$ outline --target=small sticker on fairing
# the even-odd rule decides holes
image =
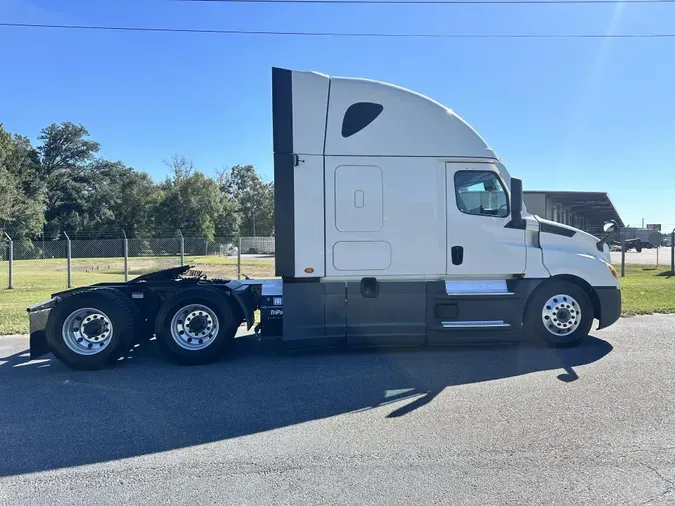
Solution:
[[[277,305],[278,306],[282,305],[282,298],[280,297],[277,297],[273,298],[273,305]]]

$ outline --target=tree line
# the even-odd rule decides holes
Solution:
[[[154,182],[148,173],[132,168],[119,161],[110,161],[97,156],[101,145],[92,139],[84,125],[65,122],[60,124],[52,124],[41,130],[35,147],[26,136],[8,133],[0,122],[0,236],[6,232],[17,241],[41,238],[48,240],[61,238],[64,232],[79,238],[103,238],[124,231],[128,237],[166,237],[180,229],[184,236],[197,236],[212,240],[215,236],[258,235],[273,235],[274,221],[273,182],[266,182],[251,165],[240,165],[217,171],[212,177],[199,170],[189,158],[175,155],[164,161],[170,172],[169,176],[159,183]]]

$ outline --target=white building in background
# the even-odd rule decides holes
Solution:
[[[527,211],[540,217],[575,227],[596,235],[602,233],[602,224],[608,220],[615,220],[621,229],[625,225],[606,192],[566,191],[523,191],[523,197]]]

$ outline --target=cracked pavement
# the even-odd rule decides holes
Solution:
[[[505,505],[566,503],[675,505],[675,314],[622,319],[611,328],[596,332],[580,349],[554,350],[529,345],[447,348],[437,350],[282,353],[258,350],[250,340],[239,339],[231,355],[216,364],[189,368],[166,363],[151,346],[140,347],[111,370],[74,373],[52,359],[29,361],[27,337],[0,337],[0,504],[212,504]]]

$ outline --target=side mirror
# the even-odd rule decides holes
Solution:
[[[603,231],[607,234],[596,243],[596,245],[598,250],[602,252],[603,250],[603,245],[607,243],[607,242],[614,234],[618,229],[618,225],[616,221],[612,220],[603,223]]]
[[[522,216],[523,197],[522,180],[517,178],[511,177],[511,183],[510,194],[511,198],[510,202],[511,212],[511,220],[505,227],[525,230],[526,224]]]

